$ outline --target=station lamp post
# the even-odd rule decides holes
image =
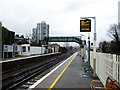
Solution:
[[[94,19],[94,44],[93,42],[94,48],[94,53],[93,66],[93,76],[96,77],[96,17],[79,17],[82,19]]]

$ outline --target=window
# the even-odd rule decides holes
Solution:
[[[23,52],[26,52],[26,47],[24,45],[22,49],[23,49]]]
[[[46,29],[46,27],[43,27],[43,29]]]
[[[30,52],[30,46],[28,46],[28,52]]]

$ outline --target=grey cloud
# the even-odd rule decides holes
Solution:
[[[109,0],[109,2],[108,4],[108,0],[0,0],[0,21],[2,21],[3,25],[7,27],[7,28],[16,32],[20,34],[25,34],[34,28],[38,22],[40,22],[44,20],[49,24],[50,24],[50,35],[61,35],[59,36],[66,35],[80,35],[79,28],[79,22],[80,16],[89,16],[93,15],[97,17],[97,29],[98,35],[100,35],[99,32],[107,32],[106,31],[106,30],[109,26],[109,24],[111,24],[114,22],[118,23],[117,22],[117,0]],[[99,40],[103,38],[104,37],[99,36]],[[106,35],[105,33],[103,34]],[[106,4],[107,2],[107,6]]]

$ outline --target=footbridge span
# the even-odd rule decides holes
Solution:
[[[49,37],[49,42],[75,42],[81,45],[82,45],[83,40],[82,42],[81,37],[82,36],[77,36],[67,37],[69,36],[65,37],[67,36],[61,37],[57,37],[59,36],[55,37]]]

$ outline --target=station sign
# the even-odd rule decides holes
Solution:
[[[87,19],[85,20],[80,20],[80,32],[91,32],[91,20]]]
[[[4,45],[4,52],[13,52],[13,45]]]

